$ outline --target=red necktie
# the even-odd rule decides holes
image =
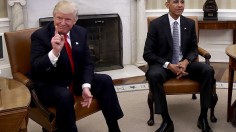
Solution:
[[[64,34],[65,42],[64,44],[69,58],[71,66],[72,74],[74,73],[74,64],[72,56],[72,49],[67,40],[67,37],[69,36],[65,35]],[[73,89],[72,91],[73,85],[72,87],[73,83],[72,82],[69,88],[72,93],[73,93]]]

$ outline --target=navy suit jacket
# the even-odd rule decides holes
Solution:
[[[150,65],[155,64],[162,66],[163,66],[166,61],[171,62],[173,53],[173,42],[171,33],[171,29],[169,21],[168,14],[166,14],[162,16],[158,18],[157,18],[150,22],[149,28],[144,49],[143,57],[146,62]],[[195,60],[197,58],[198,54],[197,47],[198,49],[197,43],[198,43],[196,35],[195,24],[196,23],[192,20],[183,16],[180,16],[180,20],[181,40],[181,49],[183,56],[182,60],[187,59],[191,62]]]
[[[55,29],[52,21],[51,23],[39,29],[32,34],[31,39],[31,54],[30,59],[32,67],[30,74],[29,73],[30,77],[33,81],[37,88],[48,87],[51,85],[65,86],[69,86],[73,80],[74,81],[73,85],[75,90],[81,90],[81,85],[84,83],[92,83],[94,72],[94,66],[90,56],[90,52],[87,43],[87,31],[83,28],[79,26],[74,25],[70,31],[70,35],[72,48],[72,54],[75,67],[74,72],[72,75],[70,62],[66,50],[64,46],[57,61],[56,66],[52,65],[48,56],[48,54],[52,49],[51,43],[51,39],[54,35]]]

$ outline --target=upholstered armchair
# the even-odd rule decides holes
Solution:
[[[29,109],[29,117],[37,123],[42,126],[42,130],[51,132],[55,130],[56,130],[56,126],[55,117],[56,112],[55,108],[52,107],[48,108],[43,105],[38,98],[31,81],[26,75],[29,71],[31,67],[30,62],[30,52],[31,38],[30,40],[31,34],[37,29],[26,29],[24,30],[9,32],[4,33],[4,38],[5,36],[7,50],[9,57],[13,79],[14,79],[22,83],[28,87],[30,91],[31,95],[31,103]],[[75,102],[74,106],[76,115],[76,120],[82,119],[83,118],[100,110],[98,103],[96,99],[93,99],[92,103],[89,109],[81,107],[80,101],[82,100],[82,96],[79,96],[75,98]]]
[[[188,94],[192,94],[192,99],[196,99],[197,98],[195,94],[196,94],[200,93],[199,84],[197,81],[191,80],[188,78],[185,77],[180,79],[173,78],[164,83],[164,88],[167,95],[173,95]],[[148,126],[149,124],[150,126],[154,124],[154,112],[153,105],[154,101],[152,93],[150,89],[149,88],[148,99],[148,104],[150,111],[150,117],[148,121],[147,122]],[[216,88],[214,85],[213,89],[213,93],[212,98],[213,100],[210,112],[210,118],[211,122],[216,122],[217,120],[217,119],[214,114],[214,109],[216,104],[218,100],[218,97],[216,93]],[[198,51],[200,56],[201,56],[205,59],[205,63],[209,65],[210,65],[210,61],[211,55],[205,50],[199,47],[198,46]],[[195,21],[195,25],[197,37],[198,39],[199,33],[198,24],[198,20],[197,17],[193,16],[189,16],[189,18],[193,19]],[[147,22],[149,28],[149,23],[154,19],[158,17],[148,17]],[[196,61],[199,61],[199,58],[197,58]]]

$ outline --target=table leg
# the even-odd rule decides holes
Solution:
[[[236,30],[234,28],[233,33],[233,44],[236,44]]]
[[[227,114],[227,122],[231,121],[230,120],[230,117],[232,117],[231,112],[231,103],[232,95],[233,83],[234,75],[234,71],[230,65],[229,64],[229,69],[228,84],[228,99]]]

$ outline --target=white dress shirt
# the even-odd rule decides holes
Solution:
[[[173,25],[175,21],[179,22],[178,23],[179,39],[179,46],[181,46],[181,38],[180,23],[180,17],[176,20],[172,18],[168,12],[169,23],[170,22],[171,33],[173,34]],[[168,66],[170,62],[168,62],[168,61],[164,63],[163,67],[166,68],[168,67],[166,66]],[[183,56],[181,51],[180,49],[179,59],[181,59]]]

